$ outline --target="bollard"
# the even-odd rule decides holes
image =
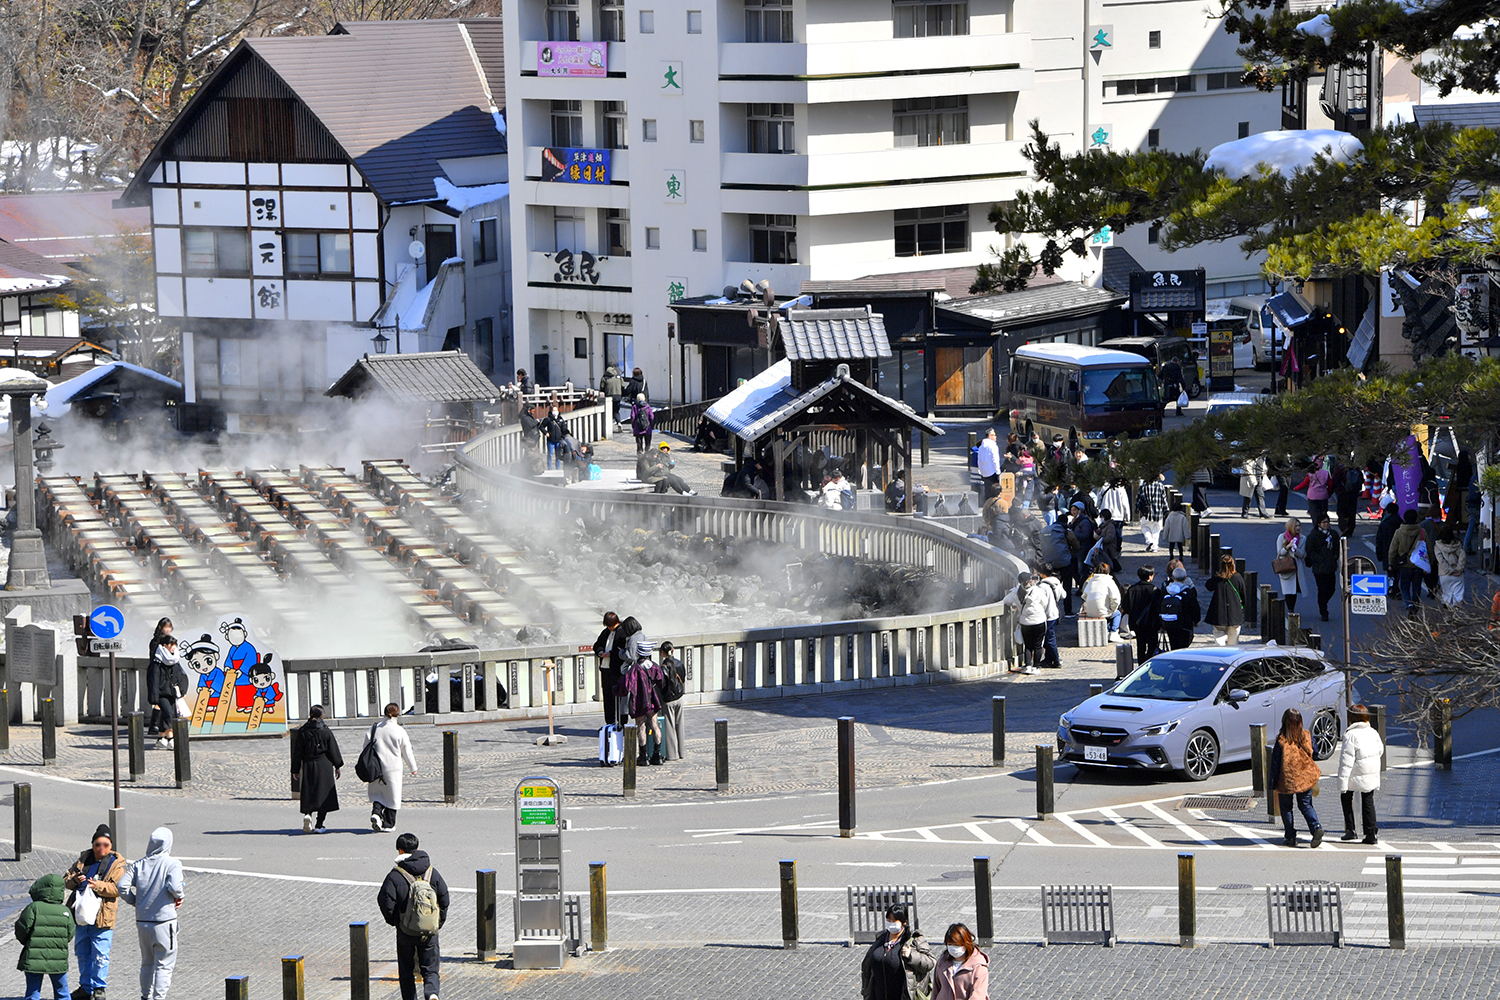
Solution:
[[[1436,700],[1433,713],[1434,731],[1434,765],[1437,770],[1452,771],[1453,753],[1451,700],[1445,698]]]
[[[43,699],[41,704],[42,730],[42,764],[45,765],[56,760],[56,737],[55,704],[52,698]]]
[[[1371,716],[1371,725],[1376,731],[1382,740],[1382,751],[1380,763],[1381,772],[1387,769],[1386,742],[1387,717],[1384,705],[1378,704],[1368,705]]]
[[[1005,756],[1006,726],[1006,701],[1005,696],[992,696],[992,766],[1000,766],[1004,764]]]
[[[1039,744],[1035,746],[1036,764],[1036,811],[1038,820],[1048,820],[1054,809],[1053,747],[1046,744]]]
[[[10,718],[9,693],[6,687],[6,671],[0,667],[0,751],[10,751]]]
[[[639,747],[638,740],[638,727],[632,722],[623,727],[623,744],[621,761],[622,783],[622,797],[633,798],[636,792],[636,781],[637,759]]]
[[[1393,950],[1405,950],[1406,938],[1406,928],[1404,906],[1404,890],[1402,874],[1402,859],[1400,855],[1387,855],[1385,859],[1386,889],[1389,947]]]
[[[1285,612],[1283,600],[1279,594],[1271,593],[1267,605],[1266,629],[1262,640],[1269,641],[1273,640],[1284,645]]]
[[[1115,664],[1117,680],[1128,676],[1135,669],[1134,658],[1134,649],[1130,644],[1122,643],[1115,646]]]
[[[293,799],[300,799],[301,783],[300,776],[300,772],[291,773],[290,784],[290,794]],[[297,735],[294,733],[288,733],[289,738],[288,743],[289,752],[293,757],[297,752],[296,743]]]
[[[225,1000],[249,1000],[249,975],[226,977],[225,982]]]
[[[976,921],[975,934],[979,945],[987,947],[993,945],[994,939],[992,876],[989,856],[982,856],[973,858],[976,910]]]
[[[1220,558],[1222,554],[1222,538],[1218,533],[1209,534],[1209,555],[1207,573],[1217,573],[1220,565]]]
[[[1197,565],[1201,560],[1198,541],[1199,537],[1198,531],[1201,523],[1201,517],[1197,511],[1193,510],[1189,503],[1187,511],[1190,523],[1190,528],[1188,550],[1188,558]]]
[[[1195,947],[1196,923],[1195,862],[1194,855],[1190,853],[1178,854],[1178,865],[1179,883],[1178,888],[1179,920],[1179,947],[1191,949]]]
[[[1286,613],[1286,640],[1288,645],[1296,646],[1305,644],[1300,622],[1300,614],[1292,611]]]
[[[1268,821],[1273,825],[1280,823],[1280,794],[1276,789],[1271,770],[1271,766],[1274,750],[1274,741],[1270,744],[1262,743],[1259,749],[1262,760],[1262,770],[1265,777],[1266,789],[1266,801]]]
[[[1265,745],[1266,725],[1261,723],[1250,724],[1251,769],[1252,773],[1252,794],[1257,796],[1266,794],[1266,762],[1263,751]]]
[[[361,921],[349,923],[350,957],[350,1000],[370,1000],[370,975],[368,922]]]
[[[190,720],[179,718],[174,721],[173,734],[175,775],[176,787],[180,789],[187,787],[191,779],[190,737],[189,732]]]
[[[145,734],[145,719],[143,714],[138,712],[129,714],[127,722],[128,750],[128,777],[133,783],[146,773]]]
[[[13,785],[13,805],[14,825],[13,829],[15,860],[20,861],[25,854],[32,852],[32,805],[30,784],[22,782]]]
[[[1208,524],[1200,522],[1197,529],[1197,544],[1194,551],[1194,557],[1199,570],[1206,575],[1212,572],[1209,568],[1209,539],[1211,532],[1211,528]]]
[[[715,770],[716,790],[720,792],[728,791],[730,783],[729,768],[728,719],[716,719],[714,726],[715,750]]]
[[[305,984],[303,956],[299,955],[285,956],[282,960],[282,988],[283,1000],[305,1000]]]
[[[458,785],[458,733],[450,730],[443,733],[443,775],[444,799],[446,804],[453,804],[456,800]]]
[[[1321,652],[1323,648],[1323,643],[1322,636],[1316,632],[1306,632],[1306,645],[1313,650]]]
[[[1235,557],[1235,571],[1245,578],[1248,584],[1249,580],[1246,559]],[[1226,548],[1223,553],[1232,555],[1232,548]]]
[[[970,431],[967,435],[968,454],[973,454],[974,450],[978,445],[978,436],[977,432]]]
[[[920,464],[923,468],[929,465],[930,457],[930,437],[925,431],[920,433]]]
[[[1254,571],[1246,571],[1241,574],[1246,582],[1245,602],[1246,606],[1245,615],[1246,622],[1259,621],[1260,607],[1260,597],[1258,579],[1258,573]]]
[[[1270,620],[1272,589],[1269,584],[1262,584],[1258,586],[1257,611],[1256,621],[1257,620],[1262,643],[1272,637]]]
[[[838,722],[838,765],[839,819],[840,837],[849,838],[854,835],[856,823],[855,788],[854,717],[839,717]]]
[[[783,946],[785,950],[797,950],[799,930],[797,894],[796,860],[783,858],[780,862],[780,879],[782,930]]]
[[[1097,683],[1093,683],[1089,685],[1089,693],[1090,697],[1102,695],[1104,691],[1104,685]]]
[[[606,862],[593,862],[589,864],[590,884],[590,949],[595,952],[604,952],[607,948],[607,895]]]
[[[492,869],[476,870],[476,951],[481,961],[494,958],[497,952],[496,905],[496,872]]]
[[[108,810],[108,823],[111,833],[111,840],[114,845],[121,845],[119,850],[123,851],[124,847],[128,842],[128,835],[126,825],[126,811],[124,807],[113,807]]]

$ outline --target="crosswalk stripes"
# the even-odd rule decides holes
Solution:
[[[1403,857],[1402,880],[1406,888],[1500,889],[1500,852],[1494,849],[1497,845],[1486,845],[1492,849],[1486,853],[1450,853],[1457,849],[1447,842],[1433,845],[1438,851],[1437,856]],[[1361,873],[1368,875],[1383,875],[1385,871],[1385,855],[1368,855]],[[1464,845],[1466,850],[1473,850],[1476,845]]]

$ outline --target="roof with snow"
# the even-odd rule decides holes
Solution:
[[[182,398],[182,383],[167,376],[141,366],[122,361],[115,361],[95,367],[80,375],[56,385],[48,390],[47,397],[50,408],[79,399],[108,392],[118,393],[126,389],[138,392],[146,390],[168,397]]]
[[[158,162],[175,157],[179,138],[186,142],[200,121],[213,130],[210,108],[243,71],[255,75],[264,66],[274,77],[259,88],[290,91],[387,204],[440,201],[433,179],[446,176],[438,161],[506,153],[502,112],[505,105],[502,25],[498,18],[465,19],[343,22],[324,36],[255,38],[243,40],[183,109],[136,174],[121,202],[130,205],[148,204],[147,183]]]
[[[817,420],[837,423],[845,410],[851,407],[875,412],[891,425],[921,428],[930,434],[941,435],[942,430],[904,404],[867,387],[849,376],[845,366],[840,366],[837,374],[799,393],[791,386],[791,361],[782,360],[719,399],[706,412],[707,418],[747,442],[756,442],[815,408],[818,412]]]
[[[1088,286],[1076,282],[1063,281],[1027,287],[1017,291],[976,297],[936,305],[940,317],[958,321],[957,325],[1001,331],[1029,326],[1058,319],[1096,314],[1116,308],[1128,301],[1128,296],[1116,293],[1108,289]]]
[[[1286,177],[1298,169],[1310,168],[1319,154],[1336,163],[1350,162],[1363,154],[1364,148],[1360,140],[1348,133],[1329,129],[1303,129],[1267,131],[1218,145],[1211,149],[1205,163],[1204,170],[1219,169],[1229,176],[1238,178],[1256,176],[1263,166]]]
[[[358,398],[374,394],[384,394],[402,402],[418,403],[487,401],[497,398],[498,390],[479,367],[463,351],[449,351],[363,356],[325,392],[325,396]]]
[[[32,294],[38,292],[59,290],[71,284],[65,265],[44,258],[23,247],[0,240],[0,296]]]

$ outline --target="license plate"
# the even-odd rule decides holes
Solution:
[[[1084,748],[1084,760],[1087,762],[1094,762],[1105,763],[1108,759],[1108,751],[1107,747],[1086,745]]]

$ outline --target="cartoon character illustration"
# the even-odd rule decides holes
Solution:
[[[249,667],[248,684],[236,687],[236,709],[241,713],[250,713],[257,699],[263,700],[264,710],[268,711],[282,696],[271,662],[273,654],[266,654],[265,660]]]
[[[250,671],[260,660],[260,655],[249,638],[249,629],[240,616],[220,623],[218,628],[229,646],[224,658],[225,671],[233,671],[235,676],[236,709],[241,712],[248,712],[256,693],[249,677]]]
[[[189,645],[186,656],[186,664],[200,675],[191,723],[194,728],[202,727],[210,714],[216,712],[221,697],[225,676],[220,666],[220,650],[209,633],[203,633],[200,638]]]
[[[588,61],[588,65],[593,68],[603,68],[603,51],[597,48],[590,50]]]

